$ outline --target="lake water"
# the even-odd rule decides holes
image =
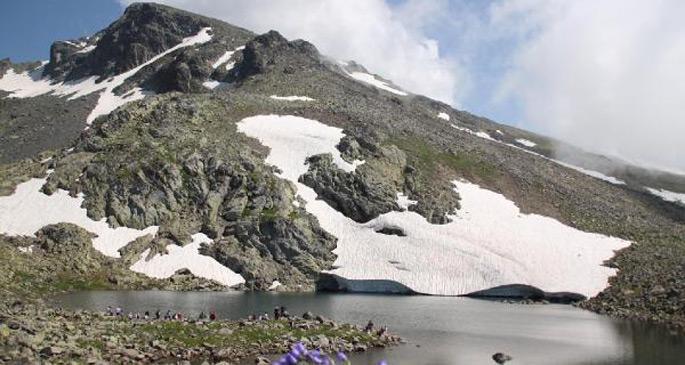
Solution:
[[[369,295],[363,294],[200,292],[130,291],[90,291],[67,294],[56,299],[57,305],[74,309],[104,310],[107,305],[122,306],[125,311],[165,310],[169,309],[195,315],[201,311],[215,310],[221,318],[239,319],[253,313],[272,313],[275,306],[285,305],[290,313],[299,315],[308,311],[338,320],[363,325],[371,318],[376,325],[387,325],[391,331],[407,340],[408,344],[385,350],[375,350],[350,356],[353,364],[373,364],[382,359],[387,359],[389,364],[473,365],[494,363],[490,358],[494,352],[505,352],[515,359],[507,364],[553,365],[635,365],[685,364],[685,337],[672,335],[659,327],[620,321],[569,306],[559,305],[522,305],[453,297]]]

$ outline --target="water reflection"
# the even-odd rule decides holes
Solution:
[[[353,354],[351,358],[355,364],[374,364],[385,357],[391,364],[491,364],[490,356],[496,352],[504,352],[513,356],[514,360],[507,364],[545,364],[574,365],[595,364],[618,365],[648,364],[653,365],[685,363],[685,340],[681,337],[671,336],[661,328],[614,320],[568,306],[556,305],[513,305],[472,299],[417,296],[394,296],[347,294],[320,294],[228,293],[200,292],[183,293],[156,291],[134,292],[93,291],[68,294],[57,299],[58,304],[71,308],[103,309],[108,305],[120,305],[127,311],[164,310],[168,308],[190,314],[214,310],[223,318],[241,318],[253,313],[272,312],[275,306],[285,305],[292,314],[308,311],[343,321],[362,324],[372,318],[377,325],[385,325],[409,341],[407,345],[387,350]]]

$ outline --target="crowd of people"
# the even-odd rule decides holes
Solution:
[[[171,310],[167,310],[164,314],[158,309],[153,313],[149,311],[142,312],[129,312],[125,314],[122,307],[115,307],[107,306],[105,313],[106,315],[130,320],[165,320],[169,321],[173,320],[178,321],[191,321],[195,320],[200,321],[213,321],[217,319],[216,311],[210,311],[208,315],[203,311],[193,319],[192,316],[186,316],[181,312],[172,312]]]
[[[146,311],[141,314],[140,312],[129,312],[125,315],[123,308],[107,306],[105,313],[106,315],[130,320],[142,320],[146,321],[151,320],[179,321],[194,322],[200,322],[213,321],[217,320],[217,316],[216,312],[212,310],[207,314],[203,311],[199,313],[196,317],[186,316],[181,312],[172,312],[169,308],[164,314],[158,309],[153,313]],[[291,321],[291,326],[293,326],[291,315],[284,306],[276,306],[273,312],[273,319],[278,320],[286,319]],[[374,333],[381,336],[388,332],[385,326],[376,329],[372,320],[369,320],[364,329],[367,333]],[[266,321],[271,319],[268,313],[265,312],[261,314],[252,314],[248,316],[248,320],[255,321],[253,320]]]

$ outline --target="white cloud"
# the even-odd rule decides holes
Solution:
[[[162,3],[218,18],[260,33],[275,29],[291,39],[302,38],[314,43],[324,54],[343,60],[354,60],[411,92],[422,94],[459,106],[463,104],[487,115],[497,115],[501,120],[556,137],[591,151],[614,155],[637,164],[685,172],[685,144],[681,142],[685,132],[685,23],[685,2],[678,0],[573,0],[496,0],[491,5],[465,0],[405,0],[392,6],[382,0],[251,0],[157,0]]]
[[[250,1],[228,0],[158,0],[157,2],[213,17],[261,33],[274,29],[290,39],[302,38],[311,42],[324,54],[341,60],[355,60],[371,71],[391,80],[400,86],[412,92],[429,96],[458,106],[460,86],[464,81],[464,74],[458,64],[440,56],[437,42],[424,36],[421,31],[422,23],[432,21],[432,15],[439,13],[440,6],[429,2],[410,1],[402,6],[393,8],[381,0],[332,0],[328,1],[306,0],[254,0]],[[133,2],[129,0],[120,0],[124,5]],[[413,12],[406,11],[410,3]]]
[[[552,0],[504,0],[493,5],[490,15],[493,29],[505,30],[519,38],[520,43],[512,56],[512,68],[503,80],[502,92],[522,104],[525,119],[537,129],[588,149],[615,155],[643,165],[685,171],[685,143],[685,71],[685,1],[595,0],[562,1]]]

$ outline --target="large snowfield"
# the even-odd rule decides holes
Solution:
[[[19,98],[32,97],[50,93],[57,96],[69,96],[69,101],[96,92],[101,92],[98,102],[87,118],[87,124],[91,124],[97,117],[108,114],[117,108],[127,103],[144,98],[152,92],[136,88],[123,95],[116,95],[113,90],[124,83],[128,79],[142,69],[170,53],[182,48],[208,42],[213,37],[210,33],[211,28],[203,28],[196,35],[184,38],[182,42],[157,55],[146,62],[130,70],[96,84],[97,76],[88,77],[80,80],[63,82],[58,83],[42,75],[46,63],[34,70],[18,74],[11,68],[0,80],[0,90],[11,92],[9,97]]]
[[[547,291],[572,291],[588,296],[594,296],[608,285],[608,278],[615,274],[615,270],[601,265],[613,255],[615,250],[628,246],[629,242],[616,238],[580,231],[547,217],[533,214],[522,214],[514,203],[497,193],[464,181],[454,181],[455,189],[460,193],[462,206],[450,224],[432,225],[421,216],[409,211],[388,213],[364,224],[356,223],[320,200],[312,189],[298,182],[298,177],[307,171],[304,160],[313,154],[331,153],[336,164],[346,172],[354,171],[359,162],[351,164],[343,160],[335,146],[343,135],[342,130],[328,126],[317,121],[294,116],[262,115],[244,119],[238,125],[239,131],[256,138],[271,149],[266,161],[282,170],[279,175],[295,184],[299,195],[306,203],[306,210],[316,216],[324,229],[338,238],[336,268],[331,273],[362,285],[370,281],[390,281],[400,283],[420,293],[444,295],[461,295],[501,285],[517,283],[532,285]],[[407,237],[380,234],[375,231],[384,226],[400,227]],[[410,204],[404,196],[400,196],[403,206]]]

